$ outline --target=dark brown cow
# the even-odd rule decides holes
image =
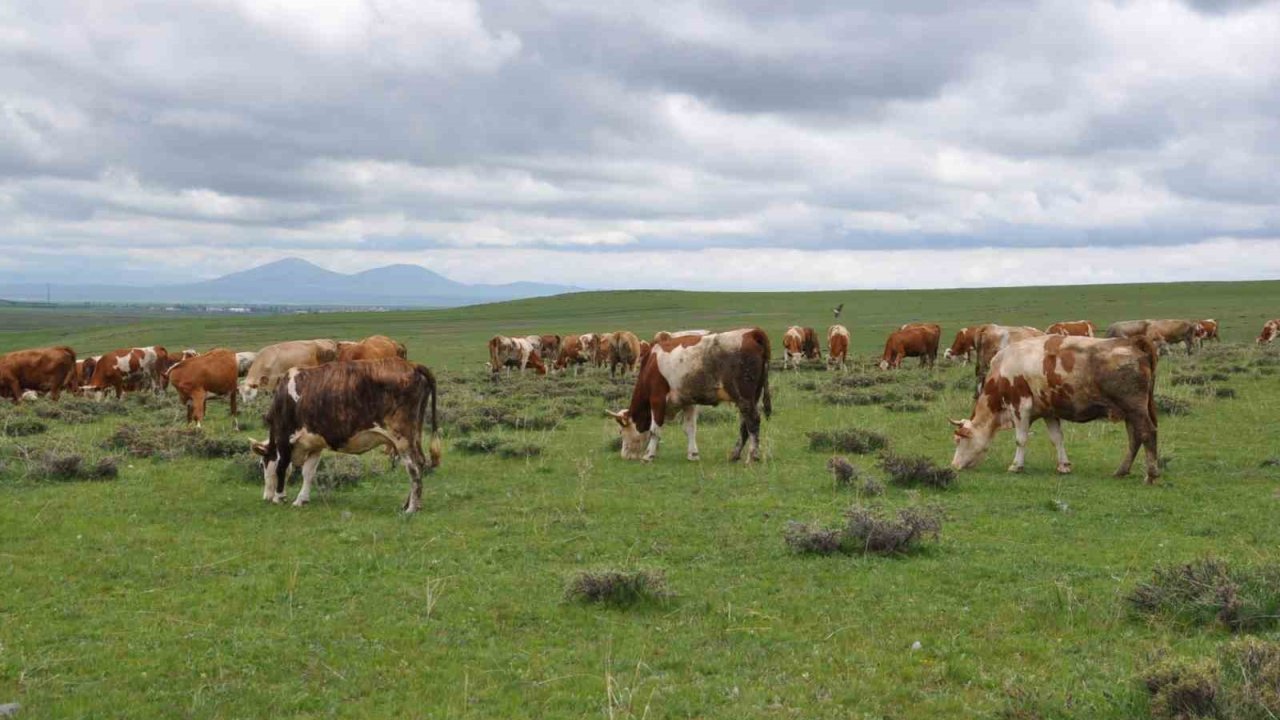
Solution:
[[[99,359],[94,368],[93,374],[83,390],[99,395],[109,389],[114,389],[118,399],[126,389],[136,389],[148,386],[158,391],[161,387],[158,367],[168,362],[168,351],[162,346],[150,346],[119,349],[105,354]]]
[[[336,359],[340,361],[371,360],[398,357],[402,359],[407,358],[407,348],[401,343],[383,335],[372,335],[358,342],[339,341]]]
[[[1106,338],[1130,338],[1143,335],[1160,349],[1178,343],[1184,343],[1188,356],[1193,350],[1197,325],[1194,321],[1179,319],[1168,319],[1164,320],[1142,320],[1117,322],[1108,327]]]
[[[263,500],[279,503],[285,500],[285,482],[294,466],[302,467],[303,485],[293,505],[299,507],[308,503],[322,452],[328,450],[357,455],[383,445],[405,465],[411,480],[411,490],[403,506],[404,512],[416,512],[421,506],[422,474],[440,465],[440,445],[437,420],[437,387],[435,377],[427,367],[396,358],[366,361],[336,362],[309,368],[293,368],[280,382],[266,417],[270,432],[268,440],[251,442],[253,451],[261,456],[264,480]],[[429,459],[423,450],[421,435],[429,409],[432,429]]]
[[[968,363],[975,350],[976,338],[978,332],[982,326],[969,326],[958,331],[951,347],[944,351],[944,358],[951,359],[959,359],[963,363]]]
[[[1154,393],[1157,352],[1155,345],[1142,334],[1132,339],[1100,339],[1051,335],[1018,341],[1001,350],[993,360],[970,419],[954,420],[956,449],[951,465],[957,469],[974,467],[983,460],[997,431],[1012,426],[1015,431],[1017,448],[1009,472],[1019,472],[1023,468],[1030,425],[1037,419],[1043,419],[1057,452],[1057,472],[1066,474],[1072,469],[1065,450],[1060,421],[1087,422],[1102,418],[1123,419],[1129,438],[1128,452],[1115,475],[1127,475],[1140,447],[1146,448],[1146,479],[1149,484],[1159,475],[1157,444],[1157,422]]]
[[[23,393],[27,391],[50,393],[51,399],[57,401],[69,378],[74,375],[76,363],[75,352],[68,346],[55,346],[42,348],[13,351],[0,356],[0,398],[9,398],[15,405],[20,403]]]
[[[624,374],[637,368],[641,350],[640,341],[634,333],[627,331],[619,331],[612,334],[609,339],[610,357],[609,362],[611,378],[615,375],[617,369],[620,365]]]
[[[566,335],[562,339],[560,350],[553,366],[560,371],[572,364],[576,375],[582,365],[588,362],[590,357],[590,351],[583,343],[580,335]]]
[[[1274,341],[1280,334],[1280,318],[1267,321],[1264,325],[1255,342],[1260,345],[1268,344]]]
[[[908,357],[920,357],[922,366],[933,366],[936,360],[941,333],[940,325],[914,323],[906,325],[890,334],[886,342],[879,366],[882,370],[900,367],[903,360]]]
[[[1070,321],[1058,322],[1051,325],[1045,330],[1046,334],[1054,335],[1088,337],[1096,337],[1097,327],[1093,322],[1086,320],[1079,320],[1077,321]]]
[[[609,413],[618,422],[622,439],[622,458],[650,461],[656,456],[662,428],[667,418],[681,411],[688,443],[687,454],[688,460],[697,460],[696,425],[698,406],[733,402],[740,412],[740,438],[730,458],[736,462],[749,443],[748,462],[759,459],[759,435],[761,416],[757,406],[763,401],[764,417],[770,417],[772,409],[768,375],[771,354],[768,335],[758,327],[718,333],[669,339],[654,345],[638,377],[628,409]]]
[[[829,369],[837,366],[842,370],[846,368],[847,354],[850,341],[850,335],[848,330],[844,325],[836,324],[830,326],[828,330],[828,353],[827,364]]]
[[[238,385],[238,366],[235,353],[228,349],[219,348],[191,358],[185,358],[171,367],[168,373],[168,380],[177,393],[180,401],[187,409],[186,423],[195,422],[198,428],[202,426],[207,400],[211,397],[225,397],[229,398],[230,414],[234,428],[239,429],[237,411]]]

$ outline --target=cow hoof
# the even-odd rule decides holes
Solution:
[[[1113,475],[1113,477],[1118,478],[1125,478],[1130,474],[1129,470],[1126,469],[1122,470],[1117,470]]]
[[[646,456],[641,458],[641,462],[647,464],[652,463],[654,457],[650,456]]]
[[[699,461],[701,456],[697,453],[691,453],[686,456],[689,461]]]
[[[300,497],[299,497],[292,503],[292,506],[300,508],[305,506],[309,502]]]
[[[1023,466],[1018,465],[1014,464],[1009,466],[1007,470],[1010,473],[1021,473],[1023,470]]]
[[[1069,463],[1067,464],[1061,464],[1057,466],[1057,472],[1064,475],[1072,473],[1072,467]]]

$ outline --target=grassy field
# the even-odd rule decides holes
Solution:
[[[761,294],[645,292],[591,293],[454,310],[200,319],[0,307],[0,350],[64,342],[83,354],[142,344],[250,349],[285,338],[392,335],[440,374],[446,438],[444,465],[427,481],[423,512],[412,518],[397,513],[409,482],[380,455],[325,460],[327,482],[305,510],[264,504],[246,440],[264,434],[255,412],[233,433],[222,403],[212,405],[204,433],[173,431],[183,416],[173,395],[104,403],[39,401],[0,419],[0,702],[22,702],[22,717],[464,717],[1131,718],[1148,714],[1138,676],[1157,654],[1192,657],[1212,654],[1229,632],[1133,616],[1124,597],[1160,563],[1216,556],[1239,562],[1268,558],[1280,542],[1280,468],[1262,464],[1279,453],[1280,347],[1257,349],[1251,341],[1264,319],[1280,315],[1280,282],[961,291]],[[1064,427],[1075,474],[1055,476],[1051,444],[1038,424],[1023,475],[1007,475],[1013,436],[1002,434],[986,463],[945,490],[890,487],[877,499],[835,486],[825,466],[832,453],[810,450],[807,433],[859,428],[884,434],[893,452],[950,460],[949,418],[969,415],[971,366],[904,369],[885,382],[870,364],[888,329],[910,320],[940,321],[947,341],[960,326],[990,320],[1018,324],[1181,316],[1218,318],[1226,343],[1189,358],[1174,353],[1160,361],[1158,388],[1164,408],[1159,441],[1168,465],[1160,485],[1110,477],[1124,450],[1123,426],[1101,423]],[[493,334],[733,327],[758,323],[776,339],[792,322],[824,329],[842,301],[864,388],[821,371],[773,372],[775,414],[763,427],[765,463],[743,467],[726,462],[737,428],[728,412],[712,412],[700,430],[701,463],[688,463],[676,430],[653,465],[623,462],[609,443],[616,434],[602,410],[621,407],[630,385],[601,375],[484,379],[485,341]],[[940,539],[902,557],[796,555],[782,541],[789,520],[834,524],[859,501],[886,506],[937,505],[946,513]],[[565,599],[565,585],[577,571],[602,568],[661,570],[674,596],[628,607],[593,606]],[[115,458],[117,477],[62,479],[68,454],[91,472],[102,458]],[[884,478],[874,454],[849,458],[871,477]]]

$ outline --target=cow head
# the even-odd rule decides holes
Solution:
[[[958,470],[972,468],[980,464],[985,458],[990,448],[991,438],[990,432],[974,424],[971,419],[961,420],[953,419],[949,422],[955,427],[953,438],[956,448],[950,467]]]
[[[257,382],[246,379],[238,384],[238,391],[242,402],[249,402],[255,399],[258,393],[259,387]]]
[[[879,362],[878,367],[882,370],[886,370],[890,369],[890,365],[889,360],[883,359]]]
[[[618,422],[621,441],[621,458],[629,460],[642,460],[650,438],[650,431],[640,432],[630,416],[630,410],[622,410],[617,412],[605,411]]]

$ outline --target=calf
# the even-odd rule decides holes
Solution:
[[[759,327],[719,333],[670,339],[655,344],[640,371],[628,409],[609,413],[618,423],[622,440],[621,455],[624,459],[654,460],[666,418],[680,411],[687,439],[687,459],[700,459],[696,440],[697,406],[732,402],[740,413],[740,438],[731,455],[733,461],[740,459],[744,448],[748,448],[748,462],[759,459],[759,435],[761,416],[757,406],[763,401],[764,417],[770,417],[772,409],[768,375],[771,354],[768,336]]]
[[[162,389],[157,369],[168,361],[168,354],[165,348],[158,346],[119,349],[105,354],[95,364],[92,376],[82,389],[99,397],[109,389],[114,389],[117,398],[121,397],[124,391],[147,387],[157,390]]]
[[[828,341],[828,352],[827,365],[829,369],[839,366],[841,370],[846,369],[846,364],[850,335],[846,327],[840,324],[830,325],[827,333]]]
[[[195,422],[197,428],[202,427],[207,401],[210,397],[228,397],[233,426],[239,430],[237,406],[238,388],[237,383],[238,377],[236,355],[231,350],[219,348],[194,357],[181,360],[169,369],[168,380],[177,393],[180,401],[187,409],[186,423]]]
[[[1274,341],[1280,334],[1280,318],[1267,321],[1264,325],[1255,342],[1260,345],[1268,344]]]
[[[640,342],[636,335],[628,331],[618,331],[611,335],[609,344],[610,350],[610,377],[615,376],[617,367],[621,366],[624,374],[637,368],[641,352]]]
[[[264,347],[257,353],[239,386],[240,400],[247,401],[254,399],[261,390],[274,390],[278,385],[279,381],[295,368],[316,366],[336,360],[338,350],[338,343],[330,339],[314,339],[283,342]]]
[[[1046,334],[1068,336],[1095,337],[1097,328],[1095,324],[1087,320],[1079,320],[1077,321],[1070,321],[1058,322],[1051,325],[1045,330]]]
[[[975,351],[976,337],[982,326],[969,326],[958,331],[951,347],[944,351],[944,358],[953,360],[958,359],[967,365]]]
[[[407,357],[407,349],[403,344],[383,335],[374,335],[357,342],[339,342],[335,359],[339,361],[370,360],[398,357],[403,359]]]
[[[1221,343],[1219,332],[1219,325],[1217,321],[1213,319],[1205,319],[1197,322],[1195,332],[1196,342],[1198,346],[1206,340],[1213,340]]]
[[[538,352],[528,338],[520,337],[515,338],[503,336],[494,336],[488,343],[490,359],[489,366],[491,373],[495,375],[507,367],[517,367],[522,373],[526,367],[532,367],[540,375],[546,375],[546,369]]]
[[[933,367],[936,360],[941,333],[941,327],[935,324],[910,323],[891,333],[887,339],[879,366],[883,370],[900,367],[903,360],[908,357],[920,357],[922,366]]]
[[[1101,418],[1123,419],[1129,438],[1128,452],[1115,475],[1127,475],[1140,447],[1146,448],[1146,482],[1151,483],[1158,477],[1157,426],[1154,392],[1157,352],[1154,344],[1142,334],[1130,339],[1100,339],[1051,335],[1017,341],[997,353],[969,420],[952,420],[956,448],[951,465],[956,469],[973,468],[983,460],[997,430],[1014,427],[1017,447],[1009,472],[1019,472],[1023,469],[1030,424],[1042,418],[1057,452],[1057,472],[1069,474],[1071,467],[1064,444],[1060,421],[1087,422]]]
[[[382,445],[399,458],[410,476],[411,488],[402,509],[409,514],[421,508],[422,474],[440,465],[440,444],[437,421],[437,389],[435,377],[428,368],[397,358],[368,361],[335,362],[315,367],[292,369],[280,382],[265,420],[270,429],[267,441],[251,441],[252,450],[261,457],[264,481],[263,499],[277,503],[285,500],[285,484],[293,466],[302,466],[303,485],[293,505],[299,507],[308,503],[322,452],[326,450],[359,455]],[[429,406],[432,430],[428,459],[422,448],[422,433]]]
[[[1152,342],[1159,348],[1178,343],[1184,343],[1188,355],[1192,354],[1197,326],[1193,321],[1181,319],[1168,319],[1166,320],[1142,320],[1117,322],[1109,326],[1106,334],[1106,338],[1130,338],[1142,335]]]
[[[26,392],[49,392],[52,400],[57,401],[69,378],[74,376],[76,365],[76,354],[69,346],[56,346],[10,352],[0,356],[0,398],[7,398],[18,405]]]
[[[790,326],[784,333],[783,342],[784,353],[783,362],[784,369],[789,366],[794,369],[798,369],[801,359],[816,360],[821,360],[821,352],[816,333],[811,327]]]

